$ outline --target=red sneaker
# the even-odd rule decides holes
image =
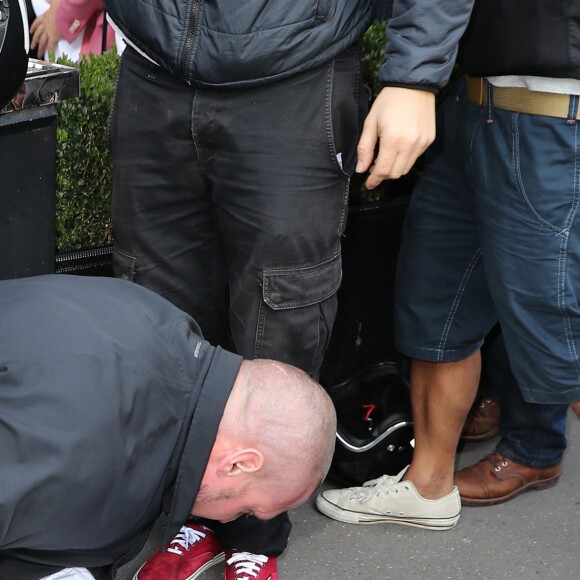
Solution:
[[[159,549],[150,557],[134,576],[132,580],[193,580],[198,577],[209,568],[223,561],[224,551],[216,535],[209,529],[200,524],[188,524],[184,525],[174,539],[165,550]]]
[[[246,552],[240,552],[234,549],[227,553],[224,580],[279,580],[277,568],[277,558],[253,554]]]

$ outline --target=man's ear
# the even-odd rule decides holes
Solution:
[[[264,458],[261,452],[252,448],[227,452],[226,456],[221,461],[218,468],[219,473],[223,475],[238,475],[246,473],[253,473],[259,471],[262,467],[264,462]]]

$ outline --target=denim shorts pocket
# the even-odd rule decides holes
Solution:
[[[113,250],[113,272],[115,277],[130,281],[135,281],[136,266],[137,258],[126,252],[116,247]]]
[[[303,266],[292,268],[265,268],[262,277],[264,302],[274,310],[282,310],[306,306],[315,304],[336,293],[340,285],[342,273],[341,264],[341,258],[340,254],[327,261],[311,266]]]
[[[533,115],[513,115],[513,135],[512,140],[515,177],[522,202],[532,217],[540,226],[557,234],[570,227],[578,207],[580,193],[576,171],[578,152],[578,129],[576,125],[568,125],[560,119]]]

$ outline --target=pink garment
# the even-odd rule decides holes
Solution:
[[[56,25],[61,35],[66,41],[71,42],[84,30],[81,53],[86,55],[90,53],[101,54],[102,50],[104,11],[104,4],[102,0],[60,0],[56,13]],[[106,50],[115,42],[115,34],[112,28],[107,24]]]

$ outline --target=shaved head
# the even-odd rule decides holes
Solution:
[[[336,432],[336,415],[331,399],[320,385],[300,369],[287,364],[271,360],[243,361],[226,406],[201,486],[192,513],[225,522],[248,512],[264,520],[299,505],[317,490],[327,474],[333,455]]]
[[[243,425],[246,436],[271,454],[270,464],[266,467],[264,475],[281,475],[287,480],[297,480],[313,476],[319,486],[330,466],[334,448],[336,429],[336,418],[332,401],[319,384],[303,371],[290,365],[270,360],[243,361],[239,377],[240,385],[233,386],[240,389],[240,404],[237,408],[239,425]]]

